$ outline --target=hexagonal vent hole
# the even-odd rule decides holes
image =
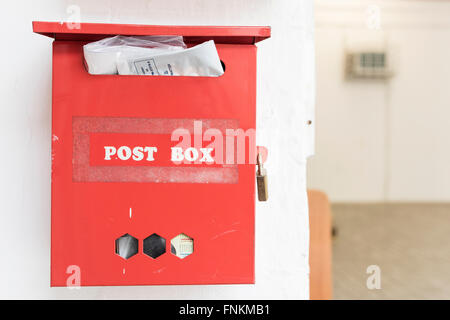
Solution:
[[[138,240],[132,236],[128,234],[126,234],[115,240],[115,252],[120,256],[125,259],[128,259],[138,253]]]
[[[182,259],[189,255],[193,253],[194,247],[194,239],[183,233],[178,235],[171,240],[171,253]]]
[[[143,240],[143,253],[155,259],[166,252],[166,240],[160,236],[155,233]]]

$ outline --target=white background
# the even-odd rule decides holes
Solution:
[[[0,52],[1,73],[0,88],[1,105],[0,112],[1,172],[0,189],[1,201],[0,230],[2,238],[2,250],[0,258],[0,298],[107,298],[168,299],[293,298],[308,299],[308,220],[305,187],[305,155],[311,152],[312,129],[305,126],[314,105],[314,57],[312,0],[159,0],[145,1],[141,0],[19,1],[2,1],[0,13],[2,48]],[[81,7],[81,21],[150,24],[203,25],[272,25],[272,38],[258,45],[258,144],[269,147],[269,159],[267,165],[270,180],[270,202],[257,204],[256,219],[256,285],[226,286],[93,287],[76,290],[49,287],[50,269],[50,176],[51,158],[50,154],[51,126],[51,39],[32,33],[31,20],[56,21],[67,20],[70,15],[66,10],[71,3]]]
[[[316,154],[309,163],[308,186],[325,190],[333,202],[450,202],[450,83],[450,1],[380,0],[318,0],[315,7],[316,24],[317,74],[317,127]],[[384,50],[388,51],[395,76],[388,82],[354,81],[344,81],[344,59],[346,50]],[[371,19],[366,10],[370,4],[380,9],[380,29],[369,29],[367,23]]]

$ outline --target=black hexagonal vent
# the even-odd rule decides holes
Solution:
[[[155,259],[166,252],[166,240],[160,236],[155,233],[143,240],[143,253]]]

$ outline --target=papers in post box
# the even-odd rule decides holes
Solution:
[[[132,37],[116,36],[84,45],[84,55],[88,72],[95,75],[102,74],[139,75],[194,76],[208,76],[212,77],[221,76],[224,71],[213,40],[208,41],[188,49],[180,36],[160,36]]]
[[[119,54],[117,67],[120,75],[156,75],[179,76],[221,76],[224,72],[213,40],[211,40],[188,49],[183,50],[152,54],[132,54],[126,52]]]

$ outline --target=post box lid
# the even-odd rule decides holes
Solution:
[[[184,37],[184,41],[188,43],[197,43],[209,40],[213,40],[217,43],[244,44],[253,44],[270,37],[271,33],[271,28],[266,26],[178,26],[156,25],[115,24],[97,23],[69,23],[33,21],[33,32],[60,40],[95,41],[109,36],[120,35],[179,35]]]

